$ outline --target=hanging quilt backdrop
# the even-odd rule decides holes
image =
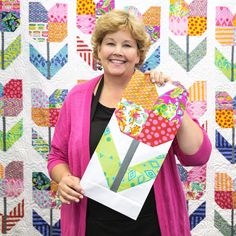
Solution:
[[[102,70],[92,56],[91,35],[95,26],[96,19],[112,9],[125,9],[143,20],[152,43],[146,59],[135,76],[143,79],[143,72],[154,69],[160,70],[185,87],[189,98],[185,106],[189,113],[198,120],[207,132],[212,142],[213,150],[209,163],[200,167],[187,167],[177,164],[187,201],[191,232],[193,236],[205,235],[210,236],[232,236],[236,235],[236,123],[236,9],[235,0],[154,0],[144,1],[132,0],[128,1],[116,0],[26,0],[0,0],[0,182],[0,235],[30,235],[60,236],[60,203],[56,196],[57,184],[50,179],[46,167],[55,125],[65,98],[69,90],[75,85],[100,75]],[[175,113],[160,113],[163,107],[158,101],[159,97],[173,102],[183,90],[176,85],[162,88],[149,87],[152,95],[142,101],[133,100],[129,88],[117,108],[94,154],[91,164],[99,167],[95,177],[101,180],[101,191],[109,192],[107,196],[118,196],[124,199],[130,197],[133,203],[123,208],[128,208],[132,218],[136,218],[147,193],[141,194],[141,201],[130,193],[145,186],[150,187],[156,177],[177,129],[181,122],[182,108],[170,109]],[[110,151],[115,158],[109,160],[114,168],[109,168],[103,161],[110,158],[103,152],[106,141],[110,143]],[[163,134],[147,129],[152,122],[157,127],[164,124],[170,132]],[[139,149],[143,149],[149,158],[143,162],[138,155]],[[121,136],[125,143],[123,151],[119,149],[117,134]],[[126,160],[126,153],[133,151],[131,160]],[[131,115],[132,122],[126,123],[124,118]],[[114,202],[110,201],[110,206],[116,208]],[[140,91],[144,94],[146,86]]]

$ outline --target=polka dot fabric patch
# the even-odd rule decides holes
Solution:
[[[207,18],[205,17],[189,17],[188,20],[188,35],[191,36],[200,36],[206,31],[207,27]]]
[[[4,87],[3,93],[5,98],[22,98],[22,81],[20,80],[15,80],[13,79],[9,81]]]
[[[93,0],[77,0],[77,15],[95,15],[95,4]]]
[[[176,133],[180,125],[168,120],[161,116],[156,115],[154,112],[151,112],[148,118],[142,131],[139,136],[139,141],[140,141],[147,144],[151,146],[156,146],[174,139]]]
[[[232,128],[234,127],[233,118],[233,110],[216,110],[216,121],[219,126],[223,128]]]

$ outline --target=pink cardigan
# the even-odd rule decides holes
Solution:
[[[100,76],[81,85],[77,85],[70,91],[65,100],[56,126],[52,142],[51,151],[49,155],[48,166],[49,175],[54,166],[60,163],[67,163],[70,167],[72,174],[81,178],[90,160],[89,142],[90,118],[90,112],[92,95],[95,87],[101,77]],[[186,206],[186,202],[178,172],[174,155],[176,154],[181,163],[186,166],[192,166],[203,165],[208,161],[211,151],[211,144],[206,134],[203,129],[204,139],[202,145],[194,155],[185,155],[180,149],[176,140],[174,140],[162,167],[158,175],[154,184],[154,189],[159,222],[162,236],[190,236],[189,220]],[[86,224],[86,217],[87,201],[86,197],[79,203],[72,203],[68,205],[63,204],[61,210],[61,231],[63,236],[85,236]]]

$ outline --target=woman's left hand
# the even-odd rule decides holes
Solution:
[[[145,72],[145,74],[149,74],[150,76],[151,83],[152,82],[156,84],[160,87],[165,85],[168,82],[172,83],[170,82],[172,82],[171,78],[162,72],[160,71],[154,70],[150,70],[152,71]]]

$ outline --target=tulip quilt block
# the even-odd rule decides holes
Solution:
[[[236,65],[234,59],[235,48],[236,42],[236,14],[233,14],[228,7],[222,6],[217,6],[216,8],[215,29],[215,37],[216,41],[220,44],[215,48],[215,64],[218,69],[233,83],[236,79]],[[231,60],[228,60],[227,56],[221,50],[230,51],[231,56]],[[218,48],[221,47],[221,49]]]
[[[9,42],[8,43],[9,37],[10,39],[9,34],[13,34],[13,32],[17,31],[20,25],[20,1],[18,0],[5,0],[0,2],[0,23],[1,41],[0,60],[1,69],[3,70],[7,69],[10,64],[18,57],[21,52],[21,35],[18,35],[13,41]],[[8,44],[9,45],[5,48],[6,47],[4,46]]]
[[[214,215],[214,225],[222,234],[223,235],[234,235],[234,233],[236,229],[236,225],[234,221],[234,211],[236,208],[236,189],[235,187],[236,179],[230,176],[227,173],[219,172],[215,174],[215,193],[214,191],[215,202],[219,208],[229,211],[230,211],[231,217],[231,221],[230,223],[221,215],[219,211],[215,210]]]
[[[81,184],[85,191],[85,195],[131,218],[136,219],[163,163],[169,148],[181,123],[186,105],[188,94],[184,88],[178,83],[169,84],[164,87],[156,89],[155,85],[149,81],[148,75],[136,70],[124,93],[121,100],[118,104],[112,117],[106,128],[87,168],[81,181]]]
[[[233,164],[235,164],[236,163],[235,140],[236,115],[236,96],[232,98],[230,94],[228,92],[224,91],[217,91],[216,94],[216,102],[215,119],[220,129],[216,129],[215,134],[215,145],[218,151],[229,161]],[[226,139],[222,134],[223,129],[228,129],[229,134],[231,129],[231,142]]]
[[[62,43],[67,36],[67,22],[68,8],[67,4],[58,3],[53,6],[48,10],[39,2],[29,2],[29,34],[33,41],[37,42],[42,44],[46,42],[46,49],[47,59],[42,55],[33,44],[29,44],[30,54],[30,61],[39,72],[45,77],[49,80],[58,73],[58,71],[64,67],[68,60],[68,44],[66,44],[55,54],[51,57],[52,53],[51,50],[52,46],[54,50],[54,43]]]
[[[20,197],[24,190],[24,166],[22,161],[12,161],[5,167],[0,162],[0,197],[3,207],[0,211],[0,235],[8,234],[11,229],[15,227],[16,224],[24,218],[24,199],[17,203],[17,204],[13,209],[11,202],[12,199],[16,199]]]
[[[9,130],[8,128],[7,121],[8,117],[16,117],[20,114],[23,109],[23,99],[22,80],[12,79],[9,81],[4,85],[3,86],[0,82],[0,117],[2,117],[2,130],[0,130],[0,150],[4,151],[4,152],[11,148],[13,144],[19,140],[22,137],[23,133],[23,119],[21,119],[14,124]]]
[[[207,51],[207,41],[205,37],[191,52],[190,49],[191,47],[190,40],[193,41],[195,37],[197,39],[203,35],[207,29],[207,10],[208,0],[193,0],[189,5],[186,1],[180,0],[170,0],[169,17],[169,28],[173,35],[178,37],[182,37],[186,42],[186,50],[184,50],[171,38],[169,38],[169,53],[172,58],[184,69],[188,72],[192,70],[206,55]]]

